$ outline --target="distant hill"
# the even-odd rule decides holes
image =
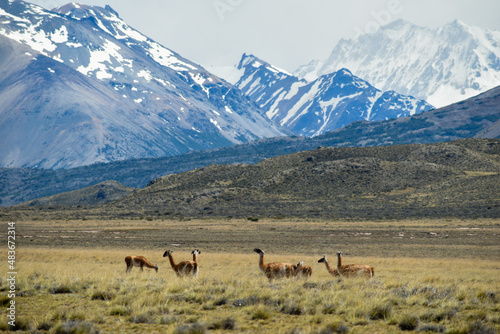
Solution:
[[[329,132],[320,138],[334,146],[372,146],[415,143],[431,143],[448,141],[463,138],[500,138],[500,85],[482,94],[449,106],[429,111],[409,117],[392,120],[371,123],[365,122],[356,122],[336,131]]]
[[[213,165],[178,174],[168,175],[155,180],[147,187],[136,191],[118,200],[92,208],[59,207],[43,210],[31,207],[4,209],[0,211],[4,217],[41,215],[46,217],[129,218],[148,217],[153,218],[234,217],[242,218],[279,217],[288,218],[371,219],[433,218],[454,217],[465,218],[500,217],[500,199],[497,194],[500,187],[500,140],[489,140],[467,139],[446,143],[399,145],[372,147],[323,148],[270,158],[253,165],[244,164],[232,165]]]
[[[500,86],[467,100],[450,106],[400,119],[375,122],[355,122],[341,129],[311,138],[297,136],[272,138],[255,141],[245,144],[205,151],[193,152],[179,156],[153,159],[141,159],[94,165],[63,170],[48,170],[25,168],[0,168],[0,205],[9,206],[37,198],[87,187],[108,180],[114,180],[129,187],[143,188],[153,179],[169,174],[183,172],[213,164],[225,164],[242,163],[253,164],[270,157],[313,149],[319,146],[328,147],[382,146],[400,144],[445,142],[465,138],[500,138]]]
[[[423,145],[419,144],[364,148],[321,148],[267,159],[254,165],[213,165],[180,174],[166,176],[156,180],[149,186],[117,201],[104,206],[101,210],[119,213],[131,212],[158,217],[180,216],[195,217],[219,216],[236,217],[301,217],[346,218],[467,217],[500,217],[500,199],[497,194],[500,187],[500,141],[472,141],[466,140],[457,142]]]
[[[111,201],[119,199],[129,194],[135,190],[135,188],[126,187],[115,181],[105,181],[96,185],[81,189],[41,198],[26,202],[19,205],[26,206],[78,206],[99,205]]]

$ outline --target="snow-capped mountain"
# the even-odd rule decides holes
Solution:
[[[0,0],[0,134],[0,166],[35,166],[47,168],[64,168],[130,158],[151,157],[174,155],[190,151],[231,145],[257,139],[282,135],[282,129],[275,125],[246,97],[232,85],[209,73],[203,68],[148,38],[125,23],[112,8],[69,4],[50,11],[23,1]]]
[[[408,96],[404,96],[392,91],[382,92],[365,81],[355,76],[348,69],[341,69],[333,73],[324,75],[311,82],[296,77],[252,55],[244,55],[235,70],[242,74],[236,86],[266,112],[267,116],[295,134],[306,136],[315,136],[344,126],[355,121],[361,120],[372,121],[403,117],[429,110],[434,108],[424,101]]]
[[[439,107],[463,100],[492,88],[500,84],[500,31],[492,31],[469,26],[457,20],[436,29],[420,27],[402,20],[398,20],[382,27],[376,33],[361,35],[355,40],[341,40],[334,48],[329,58],[321,62],[314,62],[299,68],[295,74],[302,78],[310,80],[322,75],[334,72],[345,67],[350,69],[355,75],[363,78],[382,90],[392,90],[426,100],[435,106]]]

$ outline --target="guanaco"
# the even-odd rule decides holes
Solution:
[[[178,277],[186,276],[191,275],[195,278],[198,274],[199,270],[198,259],[198,255],[202,253],[198,249],[194,249],[191,253],[193,256],[193,261],[183,261],[176,264],[171,253],[173,253],[173,250],[168,250],[164,252],[163,257],[168,257],[172,268]]]
[[[323,258],[319,259],[318,262],[319,263],[325,263],[327,271],[332,275],[336,277],[340,276],[339,273],[336,268],[332,268],[329,263],[327,259],[326,260],[326,255],[323,255]]]
[[[289,278],[293,276],[294,272],[294,268],[292,264],[288,263],[283,263],[277,262],[265,264],[264,259],[265,252],[261,249],[255,248],[254,250],[259,256],[259,268],[266,276],[271,283],[273,279],[285,278],[283,277]]]
[[[125,259],[126,266],[126,271],[127,273],[131,271],[134,266],[136,267],[140,267],[140,268],[142,272],[144,267],[155,269],[156,272],[158,272],[158,265],[153,265],[143,256],[127,256]]]
[[[344,265],[342,262],[342,252],[338,251],[337,254],[338,261],[337,265],[337,269],[340,275],[346,277],[360,276],[373,277],[374,275],[374,270],[373,266],[352,264]]]
[[[308,278],[312,276],[312,268],[309,266],[304,266],[303,263],[304,261],[299,260],[298,264],[293,266],[294,268],[294,273],[293,275],[297,277],[301,277]]]

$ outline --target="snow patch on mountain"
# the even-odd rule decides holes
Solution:
[[[409,96],[404,96],[392,91],[382,92],[344,68],[336,72],[321,76],[311,82],[301,79],[266,62],[252,55],[244,54],[236,69],[242,74],[235,85],[263,109],[268,117],[297,135],[316,136],[341,127],[358,120],[374,121],[413,115],[433,108],[429,103]]]
[[[2,136],[0,144],[0,166],[38,166],[46,168],[59,168],[79,166],[85,164],[133,158],[174,155],[192,151],[237,144],[257,139],[283,135],[285,131],[268,119],[256,105],[233,86],[171,50],[148,38],[125,23],[112,8],[82,5],[72,3],[50,11],[23,1],[0,0],[0,37],[5,57],[30,57],[28,62],[0,63],[0,102],[0,130],[3,134],[17,131],[24,136]],[[53,122],[60,124],[60,133],[65,139],[59,141],[43,127],[54,127]],[[93,142],[95,149],[88,148],[84,156],[71,153],[81,150],[74,146]],[[39,111],[30,120],[23,108]],[[41,136],[34,143],[27,140],[34,131]],[[18,87],[24,87],[25,100],[21,90],[12,91]],[[21,126],[25,121],[25,127],[6,129],[15,125]],[[80,123],[83,118],[91,121]],[[74,127],[81,123],[86,127]]]
[[[421,27],[399,20],[382,27],[374,33],[361,35],[356,40],[341,40],[334,48],[329,58],[324,61],[315,61],[296,70],[295,75],[310,81],[343,68],[348,68],[357,76],[361,77],[382,90],[392,90],[426,100],[437,107],[460,101],[500,85],[500,32],[468,26],[462,22],[457,20],[436,29]]]

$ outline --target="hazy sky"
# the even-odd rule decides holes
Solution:
[[[338,40],[342,38],[353,38],[359,33],[372,31],[382,25],[398,19],[404,19],[418,25],[434,28],[458,19],[469,25],[492,29],[500,30],[500,0],[494,0],[307,0],[90,0],[80,0],[83,4],[104,6],[108,3],[130,25],[149,37],[189,59],[204,66],[209,70],[211,66],[235,65],[244,52],[253,54],[277,66],[292,72],[299,66],[305,64],[314,59],[326,59]],[[49,9],[66,4],[64,0],[32,0],[31,2]]]

